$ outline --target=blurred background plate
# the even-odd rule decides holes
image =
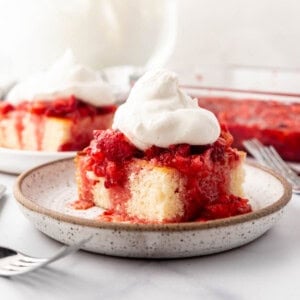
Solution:
[[[76,152],[71,151],[69,152],[49,152],[35,151],[17,150],[4,148],[0,147],[0,172],[3,172],[15,174],[19,174],[27,170],[42,164],[60,159],[72,157],[76,156]]]

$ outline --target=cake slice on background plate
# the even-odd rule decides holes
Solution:
[[[71,51],[67,53],[48,70],[35,75],[16,85],[9,93],[6,99],[0,105],[0,146],[5,148],[44,151],[69,151],[80,150],[89,144],[94,129],[105,129],[110,128],[116,108],[115,104],[116,100],[108,84],[102,80],[101,75],[91,69],[76,63]]]
[[[136,82],[126,102],[119,107],[114,117],[113,129],[94,131],[94,137],[89,146],[79,153],[76,158],[76,176],[78,185],[79,199],[73,204],[76,209],[84,209],[96,205],[106,209],[100,219],[107,221],[122,221],[138,223],[166,223],[208,220],[248,213],[252,210],[247,199],[244,199],[242,185],[244,178],[243,164],[246,154],[231,147],[233,141],[232,137],[225,127],[221,127],[213,113],[198,106],[197,101],[192,99],[179,88],[176,75],[166,70],[155,70],[147,73]]]

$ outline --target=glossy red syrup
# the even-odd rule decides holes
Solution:
[[[114,113],[117,107],[113,105],[102,107],[95,107],[81,101],[74,96],[64,98],[59,98],[53,101],[43,101],[39,100],[31,102],[27,101],[24,101],[15,106],[6,102],[0,103],[0,121],[2,118],[9,117],[10,112],[14,112],[15,124],[15,128],[18,135],[20,148],[22,148],[23,140],[22,142],[23,120],[27,112],[30,113],[32,123],[35,124],[35,134],[37,142],[37,147],[40,151],[44,132],[44,125],[45,117],[55,117],[70,120],[75,124],[81,119],[87,117],[93,118],[96,116]],[[91,132],[85,130],[83,134],[78,136],[77,132],[72,132],[72,140],[64,144],[57,150],[60,151],[72,151],[79,150],[88,145],[91,138]]]
[[[12,109],[29,112],[36,115],[41,115],[51,117],[58,117],[65,118],[73,120],[80,117],[91,116],[110,113],[115,111],[117,109],[114,105],[102,107],[96,107],[86,103],[82,101],[74,96],[69,97],[61,98],[51,101],[40,101],[38,100],[33,102],[25,101],[15,106],[10,107],[8,110],[12,110]],[[5,102],[0,104],[0,115],[1,113],[1,105],[7,106]]]
[[[300,162],[300,103],[286,103],[275,101],[267,101],[248,99],[235,100],[229,98],[201,97],[199,100],[199,105],[204,108],[208,109],[215,113],[220,122],[227,124],[229,130],[234,138],[234,146],[238,148],[243,149],[242,141],[246,139],[257,138],[265,145],[273,145],[283,158],[287,160]]]
[[[238,164],[240,158],[236,149],[231,149],[232,137],[224,126],[221,136],[214,144],[207,146],[193,146],[185,144],[173,145],[168,148],[152,147],[143,152],[139,150],[133,145],[128,140],[121,132],[112,130],[99,130],[94,132],[94,139],[89,146],[82,152],[81,167],[83,178],[86,171],[93,171],[97,176],[105,178],[105,187],[109,190],[112,201],[112,209],[106,212],[101,218],[106,221],[118,219],[134,222],[144,223],[146,221],[129,218],[125,213],[126,202],[130,197],[130,192],[127,187],[127,180],[128,174],[137,170],[132,170],[133,160],[138,159],[150,162],[155,166],[161,166],[175,168],[187,179],[184,203],[186,213],[184,217],[179,220],[170,220],[174,222],[178,221],[207,220],[231,216],[250,212],[251,208],[247,200],[228,194],[229,171]],[[90,190],[92,184],[86,179],[82,186],[86,185],[86,189],[80,197],[85,201],[91,202]]]
[[[0,117],[5,115],[9,113],[9,112],[14,110],[14,106],[12,104],[4,102],[0,102]]]

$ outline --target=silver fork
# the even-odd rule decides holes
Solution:
[[[264,165],[269,167],[280,173],[281,175],[285,176],[287,180],[291,183],[293,189],[293,193],[300,194],[300,178],[291,168],[280,156],[273,146],[265,146],[260,142],[256,138],[251,140],[244,140],[243,144],[248,152],[258,161]]]
[[[24,274],[36,270],[62,258],[77,251],[82,246],[92,238],[90,237],[83,240],[78,243],[68,246],[63,246],[56,254],[48,258],[41,258],[33,257],[17,251],[4,247],[0,247],[0,276],[5,277],[9,277]]]

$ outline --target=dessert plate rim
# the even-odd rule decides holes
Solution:
[[[43,168],[50,168],[55,164],[61,164],[73,160],[73,158],[65,158],[59,160],[53,161],[40,165],[22,173],[17,179],[15,183],[13,192],[16,199],[19,204],[27,209],[40,214],[48,216],[59,221],[85,226],[97,228],[104,228],[117,230],[140,231],[169,231],[202,230],[211,228],[215,228],[253,221],[260,218],[267,216],[280,210],[288,204],[292,196],[292,190],[290,184],[282,176],[270,169],[253,162],[246,161],[245,166],[250,166],[258,169],[274,177],[279,181],[283,188],[283,192],[282,196],[271,204],[246,214],[220,219],[201,222],[188,222],[159,224],[135,224],[123,222],[105,222],[94,219],[89,219],[70,215],[54,210],[42,206],[27,198],[22,191],[22,182],[30,175]]]

